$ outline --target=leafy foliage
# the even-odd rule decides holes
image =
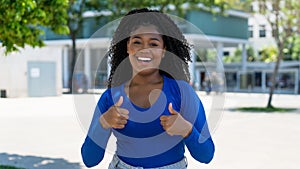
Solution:
[[[294,37],[294,41],[292,42],[294,42],[292,48],[291,56],[293,60],[300,60],[300,35],[298,35]]]
[[[275,62],[277,58],[278,52],[277,48],[274,46],[267,46],[269,47],[264,47],[260,52],[260,61],[267,62],[267,63],[270,62]]]
[[[233,55],[223,57],[223,62],[226,63],[234,63],[241,62],[242,60],[242,50],[239,48],[235,50]],[[258,60],[256,55],[255,54],[254,49],[251,47],[247,47],[246,51],[247,57],[247,61],[249,62],[253,62]]]
[[[24,169],[26,168],[21,168],[10,166],[4,165],[0,165],[0,168],[3,169]]]
[[[41,0],[0,0],[0,26],[0,38],[3,47],[6,47],[6,54],[10,52],[18,50],[18,47],[24,48],[25,44],[27,44],[34,47],[38,46],[40,47],[44,45],[42,38],[44,32],[42,27],[48,27],[56,33],[61,34],[68,33],[67,20],[67,14],[65,9],[68,7],[68,0],[53,0],[49,1]]]
[[[144,8],[146,7],[151,8],[155,8],[160,11],[174,14],[183,17],[186,11],[190,9],[202,10],[206,10],[214,13],[214,8],[218,7],[219,11],[223,11],[229,7],[228,0],[193,0],[189,1],[183,0],[162,0],[158,1],[150,0],[129,0],[131,1],[125,0],[108,0],[104,1],[100,0],[87,0],[86,5],[87,9],[98,11],[106,11],[111,13],[111,19],[119,18],[134,8]]]
[[[285,56],[284,60],[300,60],[300,34],[293,36],[288,38],[286,44],[285,42],[285,46],[284,50]]]

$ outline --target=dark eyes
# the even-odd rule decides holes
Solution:
[[[156,43],[150,43],[149,46],[156,47],[160,45]],[[138,41],[134,41],[133,44],[137,45],[142,44],[142,43]]]
[[[160,46],[158,44],[154,43],[150,43],[150,46],[155,47]]]
[[[136,42],[133,42],[133,44],[140,44],[142,43],[138,41],[134,41]]]

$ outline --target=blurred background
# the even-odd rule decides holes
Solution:
[[[215,160],[208,166],[197,163],[187,154],[191,168],[238,169],[270,168],[275,169],[295,169],[300,165],[296,158],[300,151],[299,123],[300,65],[300,4],[299,0],[176,0],[129,0],[53,0],[49,1],[39,0],[0,0],[0,150],[0,169],[12,169],[3,165],[16,166],[28,169],[83,169],[79,150],[85,136],[85,130],[78,120],[78,109],[74,103],[76,100],[83,104],[92,97],[94,102],[99,98],[106,87],[109,70],[109,60],[106,55],[110,42],[120,18],[134,8],[152,8],[169,14],[183,32],[187,39],[194,47],[191,51],[193,62],[190,63],[191,84],[203,102],[208,113],[210,109],[218,109],[218,118],[214,127],[218,127],[217,132],[213,134],[217,147]],[[281,113],[268,113],[266,109],[244,112],[236,108],[241,107],[287,108]],[[112,154],[108,154],[98,168],[106,168]],[[89,115],[93,112],[94,106],[84,109]],[[214,100],[221,101],[214,107]],[[293,110],[288,113],[288,107]]]
[[[13,1],[3,0],[0,7],[2,12],[1,17],[0,39],[2,46],[0,50],[0,83],[1,97],[52,96],[67,93],[92,93],[100,89],[105,88],[109,70],[108,61],[105,55],[116,25],[110,24],[134,8],[150,7],[181,18],[186,22],[177,21],[178,25],[189,41],[197,47],[193,52],[193,61],[190,65],[191,69],[191,84],[196,90],[205,91],[216,90],[214,91],[269,93],[299,94],[300,45],[299,26],[299,1],[293,0],[259,1],[235,0],[218,0],[214,1],[198,0],[189,2],[164,0],[160,2],[149,0],[144,1],[84,0],[69,0],[41,1],[35,0]],[[200,40],[205,37],[206,43]],[[188,24],[193,25],[192,29]]]

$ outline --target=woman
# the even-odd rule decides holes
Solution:
[[[202,103],[193,89],[188,83],[190,79],[187,62],[190,61],[190,47],[182,33],[173,21],[166,15],[158,11],[144,8],[130,11],[121,21],[114,35],[108,55],[111,60],[111,69],[108,84],[108,88],[102,95],[97,104],[87,136],[81,149],[83,161],[87,167],[97,166],[103,158],[108,139],[112,132],[117,139],[117,149],[108,169],[115,169],[119,168],[126,169],[156,168],[163,169],[179,169],[188,167],[184,154],[186,146],[195,160],[204,163],[208,163],[212,160],[214,153],[214,145],[209,132]]]

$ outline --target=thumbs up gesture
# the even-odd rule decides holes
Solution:
[[[110,107],[105,113],[100,116],[99,121],[102,127],[106,129],[111,128],[117,129],[121,129],[124,128],[127,123],[127,121],[129,117],[128,115],[129,113],[127,109],[121,108],[119,107],[122,105],[123,101],[123,97],[121,96],[117,102],[117,103]]]
[[[160,117],[161,124],[163,128],[168,134],[172,136],[175,135],[180,135],[185,138],[191,133],[192,129],[192,124],[183,118],[180,113],[173,109],[172,103],[171,102],[168,106],[168,109],[171,115],[164,115]]]

